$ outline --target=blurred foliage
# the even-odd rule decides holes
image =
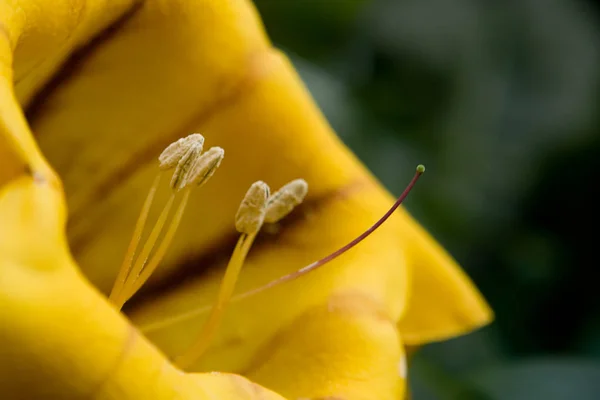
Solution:
[[[597,288],[600,276],[595,255],[600,219],[597,190],[600,180],[600,147],[598,97],[600,70],[600,8],[595,2],[580,0],[387,0],[255,0],[274,43],[290,55],[315,98],[340,136],[393,192],[400,193],[418,162],[427,165],[427,175],[410,197],[406,207],[454,254],[479,286],[498,315],[494,325],[466,337],[426,347],[412,361],[411,380],[415,399],[546,399],[600,399],[600,297]]]

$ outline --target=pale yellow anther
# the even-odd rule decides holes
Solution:
[[[238,232],[250,235],[258,232],[263,223],[266,210],[266,206],[270,190],[268,185],[262,181],[257,181],[251,185],[240,205],[235,218],[235,225]]]
[[[186,185],[196,184],[197,186],[201,186],[207,182],[213,175],[219,166],[224,157],[224,150],[220,147],[212,147],[195,160],[190,167],[186,181]]]
[[[298,205],[303,201],[308,191],[308,185],[306,181],[302,179],[296,179],[286,184],[277,191],[268,199],[264,221],[268,223],[275,223],[277,222],[286,216]]]
[[[170,184],[172,189],[175,191],[178,191],[186,186],[187,186],[189,177],[190,177],[189,172],[196,161],[201,157],[202,149],[202,145],[197,143],[192,143],[188,149],[178,162]]]
[[[179,162],[184,156],[192,145],[199,145],[201,153],[204,143],[204,138],[200,133],[195,133],[183,138],[182,138],[171,144],[159,155],[159,169],[164,170],[172,169],[177,166]]]

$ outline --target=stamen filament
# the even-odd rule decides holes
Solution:
[[[135,226],[133,235],[122,264],[112,289],[109,296],[109,301],[115,304],[125,284],[127,278],[131,270],[134,258],[135,252],[139,244],[149,213],[153,201],[162,175],[160,172],[156,177],[152,185],[144,202],[142,209]]]
[[[146,264],[150,255],[167,219],[175,198],[175,193],[173,192],[170,196],[165,206],[151,232],[140,254],[137,258],[127,277],[120,295],[116,299],[114,304],[119,310],[123,306],[126,300],[125,295],[130,292],[134,281],[137,280],[142,270]]]
[[[240,272],[249,250],[256,236],[257,232],[250,234],[242,234],[237,243],[228,265],[220,287],[217,299],[212,309],[207,321],[202,330],[199,337],[186,353],[180,356],[175,360],[175,364],[182,369],[188,368],[197,360],[202,356],[209,346],[212,339],[216,333],[220,322],[224,314],[225,309],[231,298]]]
[[[191,188],[186,188],[182,199],[168,228],[163,239],[155,253],[136,279],[132,283],[129,291],[123,294],[122,298],[123,304],[129,300],[145,283],[156,269],[164,257],[174,237],[183,216],[191,192]]]
[[[377,221],[373,225],[350,242],[327,256],[298,270],[273,280],[261,286],[239,294],[232,297],[230,302],[236,302],[257,294],[274,287],[298,278],[315,270],[338,257],[358,244],[365,239],[385,222],[396,210],[401,205],[415,185],[418,180],[425,170],[424,166],[418,165],[415,174],[405,189],[388,211]],[[175,324],[189,320],[201,315],[209,309],[209,305],[200,307],[172,317],[156,322],[140,326],[139,328],[142,332],[147,333],[157,331]]]

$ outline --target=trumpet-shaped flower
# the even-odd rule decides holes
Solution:
[[[401,208],[357,246],[343,247],[379,220],[395,200],[336,137],[308,94],[287,58],[272,47],[249,0],[0,0],[0,393],[12,399],[53,398],[144,399],[285,399],[309,398],[398,399],[405,393],[404,349],[466,333],[491,321],[491,311],[451,257]],[[270,193],[261,183],[254,188],[236,225],[234,218],[248,188],[258,180],[281,190]],[[306,273],[295,272],[340,248],[345,250]],[[157,176],[174,173],[171,185]],[[193,131],[204,134],[181,141]]]

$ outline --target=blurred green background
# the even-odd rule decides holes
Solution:
[[[443,243],[468,272],[494,308],[497,318],[493,325],[466,337],[426,347],[412,360],[410,371],[411,388],[415,400],[453,399],[564,400],[600,399],[600,325],[599,266],[595,255],[598,244],[600,161],[598,94],[600,71],[600,6],[590,0],[255,0],[273,42],[288,53],[335,130],[393,193],[400,194],[419,162],[427,165],[427,173],[407,202],[408,209]]]

